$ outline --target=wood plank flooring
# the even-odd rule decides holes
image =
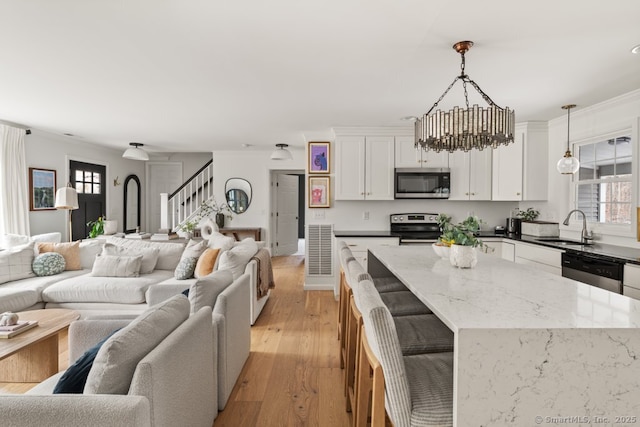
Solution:
[[[339,366],[339,350],[336,327],[338,304],[331,291],[304,291],[304,257],[300,256],[273,257],[273,264],[276,287],[251,332],[252,336],[251,353],[227,404],[214,423],[215,427],[234,426],[350,426],[350,416],[345,410],[342,381],[343,373]]]
[[[334,298],[332,291],[304,291],[304,256],[290,256],[272,258],[276,286],[256,323],[251,330],[251,353],[238,380],[227,405],[215,421],[214,427],[287,426],[324,426],[337,427],[350,425],[350,415],[345,410],[345,398],[343,394],[343,372],[339,366],[339,347],[337,337],[337,315],[338,303]],[[0,383],[0,393],[24,393],[36,384]],[[66,343],[61,345],[60,369],[66,369],[68,362]]]

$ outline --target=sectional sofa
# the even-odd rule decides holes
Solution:
[[[160,242],[112,237],[88,240],[66,244],[55,242],[56,233],[51,233],[49,242],[44,242],[42,238],[31,239],[0,251],[0,313],[8,311],[14,312],[45,308],[66,308],[78,311],[82,318],[95,316],[124,315],[138,315],[148,307],[148,294],[153,286],[172,285],[185,290],[197,279],[177,280],[174,275],[186,247],[185,243]],[[255,322],[269,297],[269,293],[258,298],[258,263],[253,257],[261,247],[260,243],[249,239],[239,242],[215,232],[213,238],[208,241],[208,246],[220,249],[214,269],[231,269],[235,280],[244,274],[248,274],[250,295],[248,303],[250,324]],[[142,269],[135,277],[116,277],[110,272],[104,273],[96,272],[95,258],[103,252],[105,243],[114,246],[122,251],[134,253],[143,252]],[[38,277],[32,270],[32,264],[40,246],[46,243],[56,244],[62,253],[67,244],[78,248],[72,251],[76,260],[68,263],[76,265],[58,274]],[[148,262],[144,259],[150,252],[154,259]],[[172,290],[167,296],[176,293]],[[263,267],[271,269],[270,265]]]

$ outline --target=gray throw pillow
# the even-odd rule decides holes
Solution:
[[[134,256],[124,256],[100,255],[95,258],[91,276],[104,277],[139,277],[139,274],[142,261],[142,255]]]
[[[186,257],[182,258],[175,270],[174,275],[175,279],[180,280],[184,280],[189,279],[193,277],[196,266],[199,257]]]
[[[207,306],[213,308],[217,299],[217,296],[229,286],[234,280],[231,272],[227,270],[218,270],[202,278],[199,278],[195,283],[191,285],[188,296],[191,307],[191,314],[195,313],[203,307]]]

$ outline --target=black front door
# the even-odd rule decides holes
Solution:
[[[79,208],[72,211],[72,240],[79,240],[87,237],[91,228],[86,224],[91,221],[95,221],[100,216],[105,216],[106,206],[106,167],[102,165],[93,164],[75,161],[70,161],[70,181],[72,185],[77,191]]]

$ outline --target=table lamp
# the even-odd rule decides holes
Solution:
[[[58,189],[56,193],[55,206],[56,209],[68,210],[69,226],[69,232],[68,237],[70,243],[72,240],[72,223],[71,210],[79,209],[78,200],[78,196],[76,191],[69,182],[66,187],[62,187]]]

